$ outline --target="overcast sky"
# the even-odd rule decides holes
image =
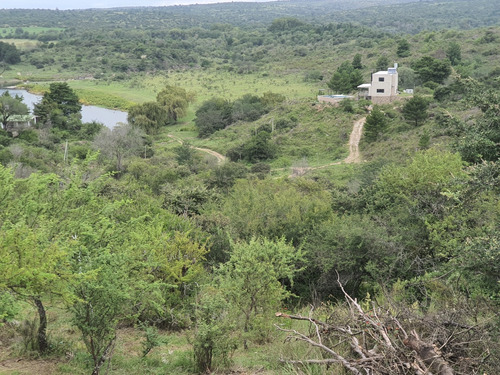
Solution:
[[[226,2],[260,2],[271,1],[269,0],[238,0],[234,1],[230,0],[0,0],[0,9],[55,9],[65,10],[70,9],[106,8],[136,6],[163,6],[176,5],[199,4],[219,3]]]

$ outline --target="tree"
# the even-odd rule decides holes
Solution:
[[[446,78],[451,74],[450,60],[441,60],[428,56],[424,56],[412,64],[412,67],[415,71],[417,75],[423,83],[430,82],[434,82],[440,84],[442,84]]]
[[[242,97],[234,101],[232,108],[232,116],[234,122],[239,120],[246,121],[254,121],[260,118],[266,112],[266,108],[259,97],[251,94],[247,94]]]
[[[79,128],[81,115],[80,113],[82,106],[76,93],[71,89],[67,83],[62,82],[60,83],[52,83],[49,87],[49,91],[44,94],[40,103],[36,104],[34,107],[34,113],[38,118],[40,122],[45,124],[49,123],[61,129],[67,129],[73,127]]]
[[[363,81],[361,73],[359,70],[354,68],[352,64],[346,61],[341,64],[328,83],[328,87],[337,93],[342,93],[346,94],[351,92],[357,88]]]
[[[384,71],[388,68],[389,64],[389,60],[387,56],[383,55],[382,55],[377,59],[376,63],[375,68],[377,71]]]
[[[144,140],[142,131],[139,129],[127,124],[116,125],[113,129],[104,128],[98,133],[93,142],[94,147],[100,151],[103,156],[110,158],[114,158],[116,161],[116,171],[123,171],[123,159],[127,156],[143,153]]]
[[[49,350],[47,335],[47,319],[43,299],[48,294],[68,297],[68,282],[71,278],[68,273],[67,264],[67,254],[73,242],[58,232],[60,228],[53,214],[55,210],[60,215],[65,202],[59,189],[59,179],[54,175],[43,175],[33,174],[26,180],[15,180],[11,171],[0,165],[0,290],[8,289],[35,305],[39,318],[39,325],[37,335],[37,349],[43,353]]]
[[[156,102],[147,102],[145,103],[136,105],[130,108],[127,116],[128,123],[141,129],[148,134],[157,134],[159,129],[169,123],[169,116],[165,107]]]
[[[29,111],[28,107],[22,101],[22,97],[16,96],[12,97],[7,90],[0,97],[0,119],[4,130],[7,130],[7,125],[10,117],[17,115],[28,115]]]
[[[77,299],[70,309],[73,313],[73,322],[82,334],[83,340],[93,362],[93,368],[92,375],[99,375],[101,367],[111,358],[116,339],[116,329],[119,319],[123,317],[126,305],[130,301],[128,277],[123,257],[118,253],[110,253],[103,248],[101,253],[93,254],[79,252],[74,272],[83,272],[94,273],[93,277],[84,278],[74,286],[74,294]]]
[[[223,129],[231,124],[233,120],[232,117],[232,104],[228,101],[221,98],[213,98],[204,102],[196,112],[195,124],[199,131],[199,137],[206,137],[218,130]]]
[[[358,69],[358,70],[363,68],[362,62],[362,58],[361,54],[357,53],[353,58],[352,63],[351,63],[354,69]]]
[[[76,114],[80,112],[82,107],[79,101],[79,99],[75,92],[71,89],[67,83],[63,82],[57,83],[51,83],[49,87],[49,91],[43,96],[42,101],[45,100],[56,105],[62,112],[64,116],[69,116],[72,114]]]
[[[451,42],[448,47],[446,51],[446,54],[452,66],[458,65],[461,61],[461,48],[459,44],[455,42]]]
[[[8,64],[16,64],[20,62],[21,61],[20,54],[17,48],[14,44],[10,44],[0,41],[0,62],[4,62]]]
[[[427,99],[420,96],[416,96],[406,101],[402,108],[402,112],[405,119],[410,122],[413,122],[415,126],[419,125],[427,119],[428,115],[427,110],[429,103]]]
[[[186,115],[189,104],[194,100],[194,94],[188,92],[184,89],[180,87],[172,86],[167,85],[163,90],[158,93],[156,99],[158,104],[164,108],[167,114],[168,121],[174,123],[178,121],[178,119]]]
[[[415,73],[413,69],[406,67],[401,67],[398,69],[399,83],[399,87],[402,89],[414,89],[415,87]]]
[[[271,134],[265,131],[261,131],[251,138],[249,142],[243,145],[243,150],[242,157],[249,161],[253,163],[270,159],[274,158],[276,154],[276,147],[271,141]]]
[[[366,118],[364,126],[364,133],[365,139],[369,142],[376,141],[379,136],[386,130],[387,126],[387,120],[383,112],[381,111],[379,106],[375,105],[372,110],[370,114]]]
[[[266,319],[290,294],[283,285],[284,282],[293,283],[294,276],[299,270],[299,265],[303,260],[304,255],[300,249],[295,248],[286,242],[283,238],[272,241],[265,238],[252,238],[247,242],[234,242],[229,261],[219,267],[217,271],[221,288],[231,306],[244,315],[240,321],[244,333],[243,338],[245,349],[247,349],[247,335],[254,328],[258,330],[258,334],[266,338],[266,327],[269,331],[270,320]]]
[[[396,52],[398,57],[402,57],[401,58],[410,56],[410,46],[409,42],[405,39],[402,39],[398,41],[397,46],[397,50]]]

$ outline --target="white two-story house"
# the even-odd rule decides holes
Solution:
[[[391,68],[386,71],[380,71],[372,74],[371,83],[363,84],[358,86],[359,92],[359,97],[369,99],[375,104],[389,103],[395,99],[398,93],[398,80],[397,63]]]

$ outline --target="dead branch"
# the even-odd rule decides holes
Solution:
[[[289,333],[292,333],[294,338],[304,341],[310,344],[311,346],[316,347],[326,352],[332,356],[333,360],[341,364],[352,373],[356,375],[361,375],[362,373],[348,360],[338,353],[332,349],[326,346],[320,342],[316,342],[307,336],[295,330],[286,329],[276,326],[278,330]]]
[[[404,345],[410,348],[416,352],[418,357],[431,371],[435,371],[437,375],[454,375],[454,371],[449,365],[442,357],[437,348],[430,344],[423,341],[419,338],[417,333],[413,331],[410,336],[403,341]]]

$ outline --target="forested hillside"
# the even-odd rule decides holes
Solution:
[[[0,374],[185,374],[202,373],[289,374],[495,374],[500,372],[500,93],[500,6],[492,1],[293,1],[67,11],[31,10],[0,10],[0,83],[9,89],[23,88],[42,96],[31,112],[21,97],[5,91],[0,96]],[[357,86],[397,63],[399,94],[391,103],[380,104],[358,97]],[[112,127],[82,121],[81,110],[86,103],[128,111],[128,122]],[[333,105],[317,101],[320,94],[351,95]]]

